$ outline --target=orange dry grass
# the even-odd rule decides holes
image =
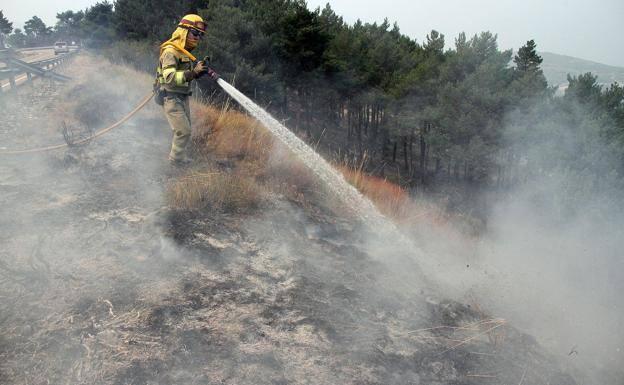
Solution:
[[[346,180],[374,203],[381,213],[409,227],[425,226],[452,234],[456,233],[452,228],[453,222],[459,222],[457,217],[451,218],[443,207],[424,200],[413,199],[404,188],[385,179],[364,173],[362,167],[355,168],[345,165],[335,166],[344,176]]]
[[[168,203],[175,209],[200,209],[207,208],[229,210],[242,210],[254,207],[259,203],[262,193],[261,189],[252,179],[233,174],[218,171],[212,172],[202,172],[190,171],[176,179],[167,187]]]
[[[408,203],[410,202],[408,194],[403,188],[384,179],[366,174],[360,169],[355,169],[344,166],[338,166],[339,171],[341,171],[345,178],[350,183],[373,202],[382,213],[393,218],[402,218],[407,215]]]

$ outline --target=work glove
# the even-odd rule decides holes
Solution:
[[[220,77],[212,68],[208,67],[207,68],[206,72],[209,77],[210,77],[215,81],[219,79]]]
[[[212,68],[208,66],[210,61],[210,57],[206,55],[202,61],[203,65],[204,64],[205,71],[206,72],[202,73],[202,76],[206,74],[211,78],[216,81],[220,77]]]
[[[196,79],[200,77],[206,73],[208,67],[206,65],[203,61],[199,61],[194,67],[193,70],[188,70],[184,72],[185,79],[187,82],[191,80]]]

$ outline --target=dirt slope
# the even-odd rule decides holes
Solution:
[[[0,384],[548,384],[577,384],[534,340],[503,321],[480,312],[478,308],[443,300],[423,286],[424,278],[409,270],[399,273],[364,247],[371,240],[360,224],[335,215],[320,201],[302,206],[280,194],[269,193],[258,207],[242,210],[173,210],[167,207],[165,187],[180,174],[165,162],[170,132],[159,110],[151,107],[130,124],[84,147],[51,153],[1,159],[0,170]],[[97,96],[85,115],[95,128],[124,115],[149,87],[149,77],[107,66],[97,77],[61,87],[49,84],[1,100],[11,115],[0,131],[2,146],[11,147],[60,141],[59,120],[70,119],[77,101]],[[205,159],[205,166],[229,169],[228,162],[215,163]],[[24,115],[24,108],[38,113]]]

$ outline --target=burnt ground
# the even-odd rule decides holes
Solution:
[[[122,128],[86,146],[45,154],[3,157],[0,170],[0,384],[498,384],[579,384],[530,336],[520,332],[504,321],[483,313],[477,306],[444,300],[419,285],[420,277],[404,272],[401,284],[393,285],[395,272],[363,247],[367,240],[359,224],[332,214],[319,203],[302,207],[276,195],[257,208],[242,212],[169,210],[162,195],[167,181],[176,175],[165,162],[170,132],[161,116],[152,109]],[[4,109],[14,116],[3,121],[0,148],[59,141],[58,123],[47,114],[55,109],[60,85],[48,84],[31,91],[23,87],[18,96],[1,96]]]

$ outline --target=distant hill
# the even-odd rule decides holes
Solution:
[[[567,85],[567,74],[577,75],[590,72],[598,76],[598,82],[607,85],[617,81],[617,82],[624,85],[624,68],[620,67],[612,66],[573,57],[546,52],[539,52],[543,59],[542,68],[545,75],[550,85]]]

